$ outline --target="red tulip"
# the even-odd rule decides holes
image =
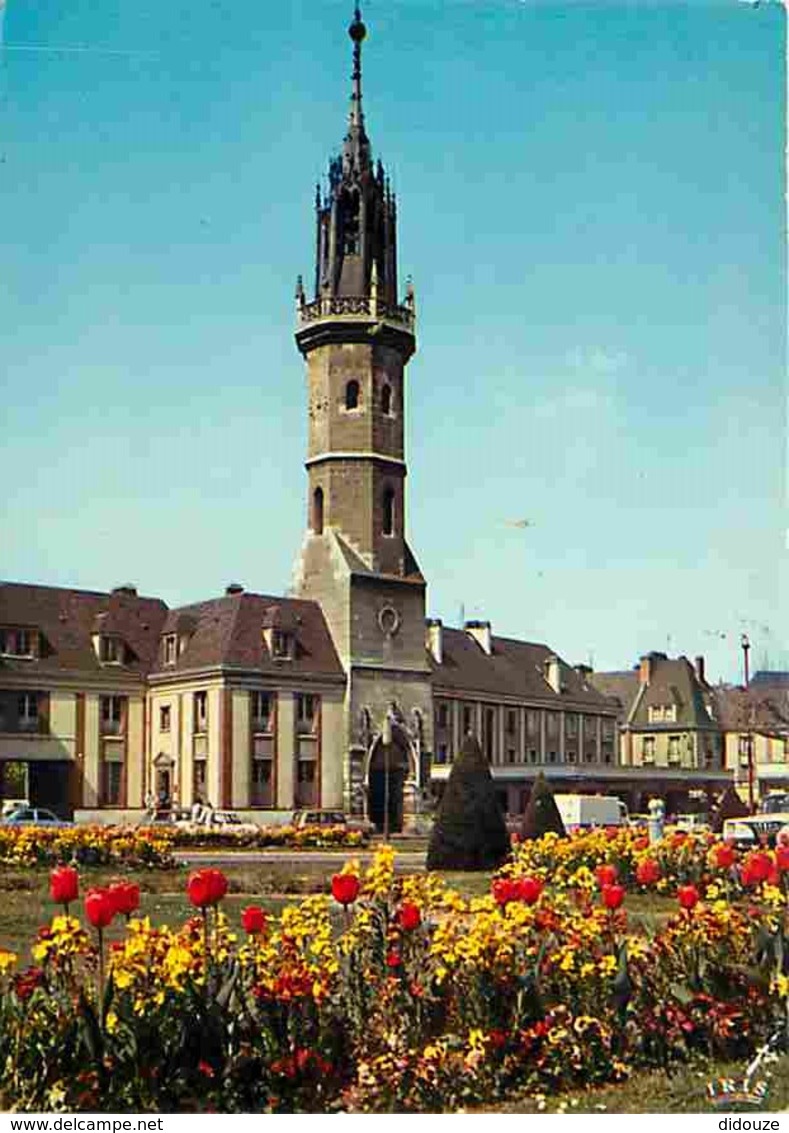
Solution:
[[[684,909],[689,912],[696,906],[700,899],[700,895],[698,890],[692,883],[678,887],[677,896],[680,906]]]
[[[518,882],[508,877],[495,878],[491,885],[491,892],[495,902],[500,906],[504,907],[509,903],[518,899],[519,895],[518,888]]]
[[[746,887],[754,886],[770,879],[775,871],[774,864],[768,853],[762,851],[754,851],[747,856],[741,870],[741,881]]]
[[[713,847],[711,854],[711,858],[715,867],[722,870],[729,869],[734,863],[736,855],[734,848],[730,843],[719,843]]]
[[[189,876],[187,883],[187,893],[189,901],[197,908],[206,908],[216,905],[226,894],[228,887],[228,881],[225,875],[219,870],[211,868],[204,868],[196,871]]]
[[[614,864],[606,863],[598,866],[595,871],[595,875],[598,883],[601,889],[607,885],[612,885],[616,883],[618,879],[618,869]]]
[[[99,930],[106,928],[111,923],[116,911],[114,901],[108,889],[102,888],[91,888],[85,896],[85,914],[92,925]]]
[[[242,926],[248,935],[254,935],[263,933],[266,927],[267,919],[263,910],[257,906],[249,906],[243,909],[241,916]]]
[[[522,878],[517,882],[518,896],[525,904],[530,905],[534,904],[538,901],[543,890],[543,883],[537,878],[528,876]]]
[[[78,898],[79,890],[79,878],[77,870],[70,866],[57,866],[50,872],[50,893],[53,901],[66,906]]]
[[[128,918],[140,907],[140,889],[137,883],[126,881],[117,881],[109,884],[108,891],[114,903],[115,912]]]
[[[413,931],[421,924],[421,913],[419,907],[411,902],[404,902],[400,908],[397,915],[397,920],[400,927],[406,931]]]
[[[603,886],[601,890],[601,895],[604,906],[609,910],[613,911],[621,906],[625,897],[625,891],[624,887],[618,884],[609,884]]]
[[[633,849],[638,851],[647,849],[649,845],[649,841],[648,837],[644,836],[640,836],[634,840],[633,845]]]
[[[636,872],[636,880],[638,884],[646,886],[651,885],[658,881],[661,876],[661,872],[659,864],[654,858],[646,858],[639,863]]]
[[[340,904],[344,906],[348,906],[356,901],[361,887],[359,879],[356,875],[348,873],[341,873],[333,876],[331,880],[331,888],[334,899]]]

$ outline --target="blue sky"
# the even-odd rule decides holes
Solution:
[[[789,666],[786,564],[785,14],[779,4],[739,2],[560,4],[532,0],[370,0],[364,7],[364,105],[373,146],[392,173],[398,194],[401,285],[412,274],[418,303],[418,347],[408,377],[408,536],[429,583],[429,613],[456,625],[461,615],[490,618],[495,633],[547,642],[571,662],[592,660],[597,669],[628,668],[647,649],[706,656],[711,677],[739,678],[739,634],[750,634],[755,665]],[[306,522],[304,367],[292,341],[294,277],[312,278],[313,186],[343,138],[350,82],[349,3],[121,0],[6,0],[0,68],[0,393],[3,405],[1,577],[100,590],[128,581],[174,605],[218,595],[232,579],[263,593],[285,592]]]

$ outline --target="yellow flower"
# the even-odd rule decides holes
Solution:
[[[16,963],[18,958],[16,954],[6,950],[0,949],[0,975],[13,968]]]
[[[773,991],[782,998],[786,998],[789,997],[789,976],[782,974],[778,974],[771,983],[771,991]]]
[[[615,956],[611,955],[606,955],[599,961],[599,968],[602,975],[612,975],[617,969],[617,960]]]

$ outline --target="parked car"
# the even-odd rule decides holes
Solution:
[[[178,829],[196,833],[206,833],[229,832],[241,835],[250,835],[259,833],[260,827],[253,822],[245,822],[236,812],[228,810],[211,810],[205,807],[197,817],[193,818],[191,809],[181,808],[172,812],[169,823]]]
[[[711,828],[707,815],[691,814],[680,814],[675,817],[674,821],[666,826],[667,833],[672,830],[696,834],[701,834],[709,832]]]
[[[72,822],[62,819],[48,809],[33,807],[22,807],[5,816],[2,821],[2,825],[62,827],[73,826]]]
[[[722,835],[724,840],[729,841],[742,848],[754,848],[761,845],[774,846],[780,835],[789,834],[789,812],[766,813],[724,820]]]
[[[295,811],[292,820],[292,825],[297,827],[312,826],[339,826],[350,830],[359,831],[368,835],[375,833],[375,825],[369,820],[360,816],[348,816],[342,811],[318,809]]]

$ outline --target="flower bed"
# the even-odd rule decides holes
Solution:
[[[232,847],[250,849],[277,848],[297,849],[324,848],[356,849],[366,844],[370,840],[365,833],[342,826],[310,826],[298,827],[285,825],[281,826],[264,826],[255,830],[243,830],[235,833],[232,828],[218,829],[175,829],[174,844],[184,848],[199,848],[216,846],[226,848]]]
[[[32,826],[0,826],[0,864],[11,866],[49,866],[73,861],[81,865],[169,868],[175,865],[172,855],[173,838],[170,831],[148,828],[91,825],[51,828]]]
[[[0,1104],[27,1110],[318,1112],[442,1111],[484,1103],[514,1088],[539,1093],[625,1079],[635,1068],[665,1066],[696,1053],[742,1059],[786,1016],[789,952],[786,943],[787,868],[771,853],[776,878],[749,883],[746,908],[714,887],[710,898],[685,879],[673,911],[650,939],[628,920],[627,886],[603,871],[592,889],[578,891],[573,871],[559,883],[525,873],[523,857],[495,880],[487,896],[466,900],[433,875],[395,876],[393,851],[383,847],[363,874],[353,862],[332,879],[331,895],[310,897],[269,921],[261,909],[249,906],[241,917],[247,936],[237,940],[219,909],[228,885],[220,870],[199,870],[188,879],[187,894],[195,912],[180,928],[152,928],[147,920],[129,919],[126,936],[104,956],[102,932],[113,915],[133,915],[135,893],[105,890],[89,893],[84,912],[93,933],[69,915],[57,916],[33,946],[34,966],[20,972],[10,954],[0,954]],[[72,875],[57,875],[52,886],[64,902],[75,897]],[[552,854],[550,842],[527,853]]]

